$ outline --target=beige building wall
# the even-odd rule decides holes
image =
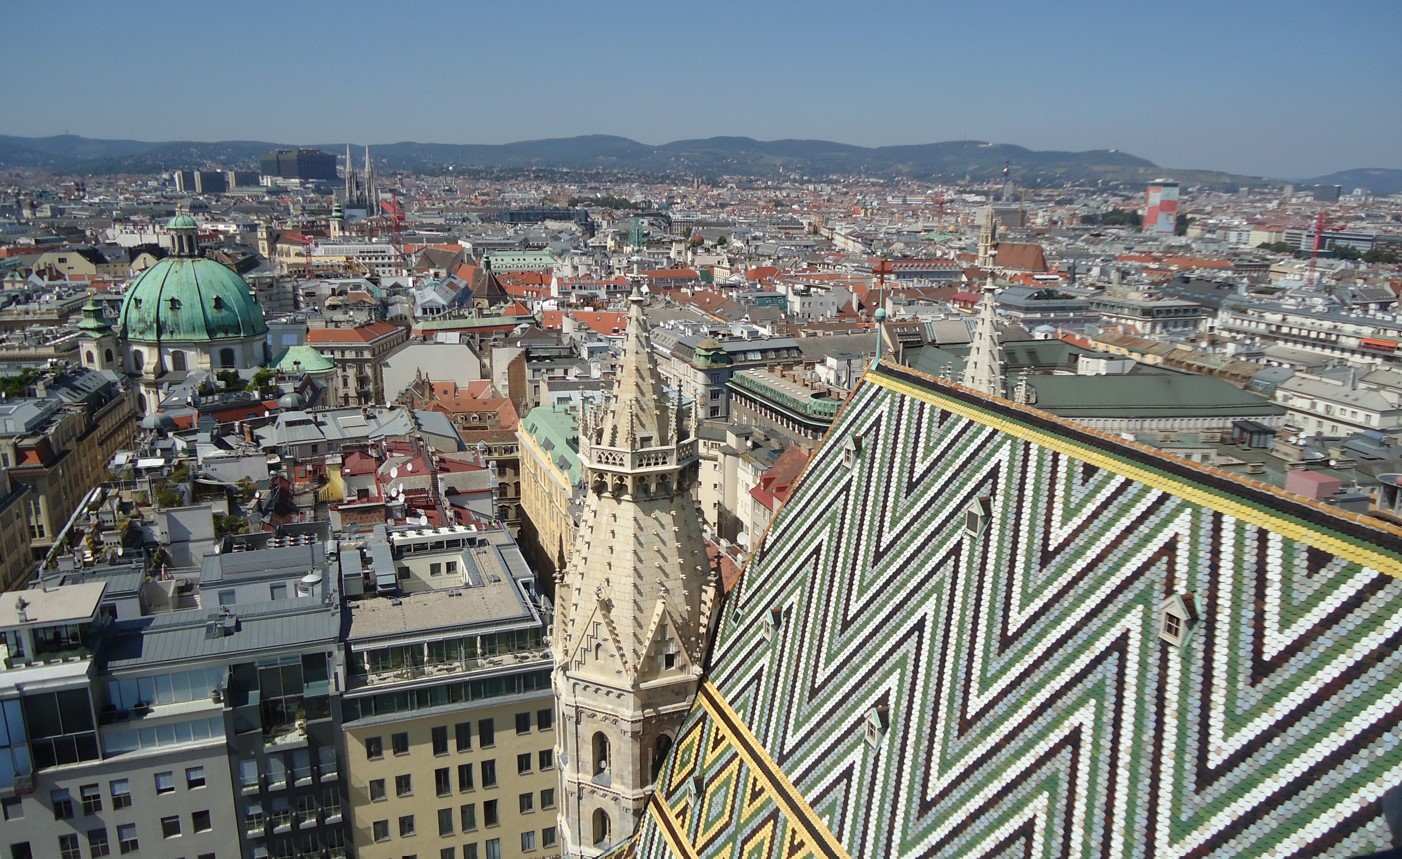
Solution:
[[[346,765],[355,854],[359,859],[400,859],[409,855],[423,859],[487,859],[491,857],[555,857],[559,855],[556,811],[558,804],[558,777],[555,767],[554,699],[548,689],[481,706],[351,727],[346,730]]]
[[[123,392],[89,418],[80,408],[66,409],[47,431],[47,444],[41,444],[41,436],[0,436],[0,464],[9,469],[11,484],[26,484],[32,488],[23,501],[27,523],[29,548],[37,555],[47,551],[86,493],[108,478],[107,467],[116,451],[130,446],[137,428],[137,417],[131,392]],[[34,462],[38,457],[26,457],[26,447],[46,448],[54,454],[48,462]]]
[[[17,590],[25,588],[35,572],[35,564],[30,553],[25,500],[33,491],[28,487],[20,485],[0,496],[0,590]],[[8,491],[8,480],[0,473],[0,487]]]
[[[567,557],[559,557],[562,551],[567,554],[575,542],[576,524],[571,508],[572,491],[567,474],[555,465],[548,453],[528,434],[520,431],[520,485],[522,514],[534,527],[536,540],[540,552],[551,559],[552,568],[559,566]]]

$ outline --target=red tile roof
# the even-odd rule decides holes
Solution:
[[[368,343],[400,331],[399,327],[383,321],[375,321],[352,328],[310,328],[305,339],[308,344],[333,344]]]
[[[808,453],[796,445],[790,445],[781,454],[772,466],[761,475],[759,483],[749,491],[751,496],[773,512],[787,500],[795,482],[801,474],[808,461]]]
[[[577,322],[606,337],[615,337],[622,336],[627,326],[627,314],[620,312],[582,311],[573,311],[569,315]]]

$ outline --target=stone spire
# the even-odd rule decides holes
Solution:
[[[352,157],[351,144],[346,142],[345,161],[344,184],[343,200],[347,206],[353,206],[355,202],[355,187],[354,170]]]
[[[1005,396],[1004,387],[1005,369],[997,325],[995,293],[996,289],[993,278],[990,274],[984,286],[978,319],[971,348],[964,370],[961,382],[965,386],[990,395],[1001,397]]]
[[[998,244],[996,219],[991,199],[985,208],[983,221],[981,228],[976,265],[981,270],[990,274],[995,270]]]
[[[640,445],[646,447],[669,445],[674,438],[671,425],[676,421],[667,419],[667,414],[673,411],[667,405],[643,309],[645,299],[636,283],[629,298],[628,321],[621,360],[615,378],[610,400],[599,415],[601,446],[633,446],[633,441],[650,439],[652,443]]]
[[[644,297],[636,286],[631,297],[623,353],[609,400],[580,414],[580,457],[587,493],[571,558],[558,577],[552,647],[556,665],[553,678],[560,715],[558,728],[561,787],[560,828],[565,856],[599,856],[606,847],[630,835],[644,809],[657,772],[698,688],[717,591],[709,570],[696,495],[699,461],[694,426],[664,394],[643,310]]]
[[[375,184],[375,180],[371,158],[370,146],[367,142],[365,146],[364,158],[365,160],[363,181],[365,186],[364,192],[366,196],[367,216],[372,217],[380,214],[378,192]]]

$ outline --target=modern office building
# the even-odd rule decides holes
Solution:
[[[226,539],[199,571],[161,572],[141,560],[53,572],[38,587],[0,599],[0,626],[5,652],[0,678],[0,796],[6,820],[1,838],[10,857],[94,857],[129,854],[151,857],[238,857],[345,856],[339,749],[340,606],[325,577],[323,534],[313,525],[297,531]]]
[[[211,194],[228,192],[230,185],[230,175],[229,171],[193,170],[179,170],[172,174],[177,191],[181,193],[194,194]]]
[[[338,182],[337,161],[336,156],[315,149],[300,148],[296,149],[278,149],[264,155],[260,160],[260,173],[266,179],[292,179],[306,181]]]

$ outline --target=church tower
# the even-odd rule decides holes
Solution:
[[[981,228],[976,261],[975,265],[986,273],[992,274],[995,270],[998,245],[996,216],[991,200],[985,209]]]
[[[696,497],[699,468],[697,440],[690,421],[664,395],[643,311],[644,296],[634,286],[622,359],[609,400],[580,414],[580,454],[588,492],[569,566],[557,574],[553,680],[560,716],[556,729],[561,780],[560,828],[564,856],[591,857],[632,834],[651,793],[656,774],[697,691],[717,593],[701,534],[702,515]]]
[[[82,366],[88,369],[121,371],[122,367],[121,354],[116,334],[106,319],[102,309],[96,303],[93,297],[89,296],[87,303],[81,308],[82,318],[77,324],[79,352]]]

